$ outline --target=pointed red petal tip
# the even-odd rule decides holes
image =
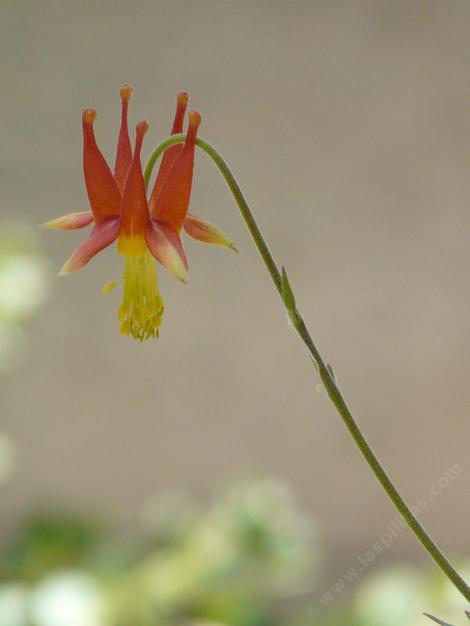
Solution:
[[[132,86],[126,83],[120,88],[120,93],[122,100],[127,101],[129,101],[133,94],[134,90]]]
[[[197,132],[202,120],[201,115],[196,111],[190,111],[188,116],[189,120],[189,126],[186,138],[185,144],[187,149],[193,149],[196,140]]]
[[[202,118],[199,112],[193,110],[189,112],[189,126],[191,127],[195,127],[197,131],[197,129],[201,123],[202,119]]]
[[[147,132],[149,128],[149,124],[145,121],[140,121],[136,126],[136,132],[135,151],[135,155],[140,155],[140,153],[142,146],[144,136]]]
[[[138,138],[141,139],[147,132],[149,128],[149,124],[145,121],[140,121],[136,126],[136,133]]]
[[[126,178],[132,159],[132,148],[129,136],[128,127],[128,109],[129,101],[132,95],[133,91],[132,87],[127,84],[123,84],[120,90],[122,103],[121,108],[121,123],[118,138],[117,147],[114,170],[114,176],[120,192],[122,195]]]
[[[180,92],[177,94],[176,101],[177,99],[177,104],[181,106],[181,105],[186,106],[189,100],[189,94],[186,92]]]
[[[95,110],[91,108],[87,108],[89,109],[85,109],[82,115],[82,120],[84,123],[91,124],[96,120],[97,114],[96,110]]]
[[[189,98],[188,94],[185,92],[179,92],[176,97],[177,104],[173,123],[171,131],[171,134],[175,134],[182,133],[183,129],[184,116]],[[175,146],[170,154],[174,155],[181,150],[181,145],[175,149]],[[169,158],[167,155],[167,160]]]

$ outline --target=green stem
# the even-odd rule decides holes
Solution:
[[[211,157],[227,183],[257,248],[276,288],[287,309],[293,325],[309,351],[318,369],[321,380],[333,405],[334,405],[364,458],[377,479],[411,530],[431,557],[465,598],[470,602],[470,588],[419,522],[394,485],[361,431],[336,382],[331,368],[322,358],[298,309],[284,270],[279,270],[238,184],[227,164],[214,147],[199,137],[196,144]],[[171,136],[162,142],[152,153],[145,168],[144,179],[147,186],[150,180],[154,166],[160,155],[170,146],[184,141],[186,135],[181,134]]]

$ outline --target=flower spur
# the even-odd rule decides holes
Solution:
[[[188,264],[181,240],[182,230],[198,241],[236,250],[234,246],[222,232],[212,225],[188,213],[192,184],[196,139],[201,117],[196,111],[190,111],[188,117],[188,130],[184,143],[173,145],[164,154],[148,201],[140,157],[144,137],[149,127],[145,121],[137,124],[134,152],[132,150],[128,127],[128,106],[133,90],[129,85],[124,85],[120,91],[122,100],[121,119],[113,174],[95,141],[94,124],[97,114],[94,109],[86,109],[82,116],[84,177],[91,211],[74,213],[47,222],[44,226],[51,229],[70,230],[80,229],[93,224],[93,228],[87,240],[78,247],[62,268],[58,275],[69,274],[83,267],[99,252],[117,240],[117,250],[125,259],[123,277],[123,301],[119,308],[120,332],[140,340],[158,336],[164,308],[163,301],[158,288],[156,261],[182,282],[187,282]],[[177,94],[176,113],[171,131],[172,135],[181,134],[189,95],[184,92]],[[103,292],[108,293],[117,283],[113,281],[104,285]]]

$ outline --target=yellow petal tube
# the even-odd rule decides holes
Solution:
[[[158,288],[156,262],[150,254],[146,253],[146,255],[125,257],[125,262],[123,278],[123,301],[119,308],[120,333],[124,335],[130,335],[141,342],[150,338],[158,338],[164,307],[163,301]]]

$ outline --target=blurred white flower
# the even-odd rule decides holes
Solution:
[[[403,626],[412,626],[423,623],[422,611],[426,608],[423,603],[425,592],[421,576],[411,569],[397,567],[397,568],[380,573],[365,583],[356,596],[357,617],[363,626],[395,626],[399,624]]]
[[[48,294],[48,283],[46,271],[44,264],[40,257],[24,254],[13,254],[6,256],[0,256],[0,319],[4,322],[17,322],[25,319],[35,312],[38,307],[42,305]]]
[[[461,595],[441,573],[433,569],[425,570],[397,566],[380,573],[364,583],[357,594],[356,599],[356,617],[363,626],[394,626],[398,624],[402,626],[423,626],[422,612],[427,612],[451,624],[459,624],[465,621],[464,610],[469,606]],[[470,568],[460,568],[465,580],[469,578]]]
[[[47,578],[33,592],[31,604],[31,621],[37,626],[102,626],[103,600],[98,585],[93,577],[77,571],[67,571]]]
[[[48,297],[50,289],[49,273],[45,257],[38,251],[37,238],[30,225],[14,222],[0,222],[0,372],[13,370],[22,364],[26,355],[27,341],[21,325],[36,312]]]
[[[0,586],[0,622],[1,626],[26,626],[28,622],[28,592],[24,585],[17,583],[8,583]]]

